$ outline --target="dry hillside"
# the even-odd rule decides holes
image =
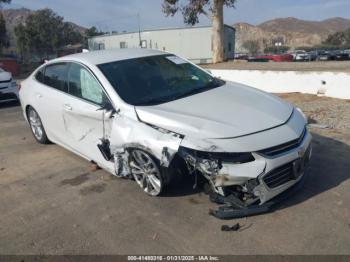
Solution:
[[[247,52],[243,47],[244,42],[248,40],[255,40],[259,42],[261,51],[266,47],[272,45],[273,42],[282,40],[283,44],[294,49],[303,46],[313,46],[321,43],[330,34],[350,28],[350,20],[342,18],[333,18],[321,21],[309,21],[292,18],[280,18],[265,22],[256,26],[245,23],[239,23],[234,25],[237,31],[236,35],[237,39],[236,44],[236,52]]]

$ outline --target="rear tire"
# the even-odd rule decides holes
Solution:
[[[43,125],[39,115],[33,107],[29,106],[27,110],[27,117],[31,130],[32,133],[37,142],[41,144],[50,144],[50,142],[47,136]]]

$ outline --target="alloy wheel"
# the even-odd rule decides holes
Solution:
[[[152,196],[156,196],[160,194],[162,189],[162,180],[160,172],[158,166],[151,156],[144,151],[135,149],[131,152],[130,167],[134,178],[138,185],[142,188],[144,192]]]
[[[31,109],[29,112],[29,120],[30,126],[34,135],[38,140],[42,140],[43,136],[44,133],[42,124],[39,116],[35,110]]]

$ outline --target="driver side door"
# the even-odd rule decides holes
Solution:
[[[64,117],[67,135],[72,146],[74,148],[81,154],[90,160],[95,162],[104,167],[111,168],[111,163],[105,160],[102,155],[97,146],[101,141],[104,136],[104,129],[108,129],[111,120],[110,113],[106,113],[106,111],[100,108],[107,103],[110,103],[107,95],[102,86],[97,79],[88,68],[81,64],[75,63],[70,63],[68,71],[68,93],[67,98],[64,103]]]

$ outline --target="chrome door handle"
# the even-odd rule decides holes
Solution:
[[[65,104],[64,106],[65,110],[70,111],[72,111],[73,108],[68,104]]]
[[[36,94],[37,98],[42,98],[42,95],[39,93]]]

